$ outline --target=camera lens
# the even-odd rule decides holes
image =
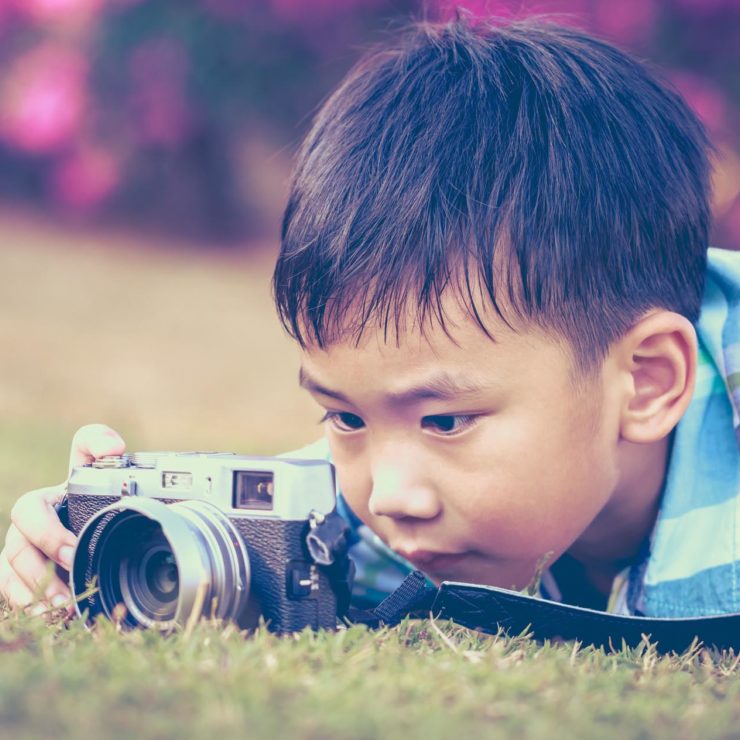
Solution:
[[[170,602],[177,597],[178,589],[178,577],[176,563],[172,554],[167,547],[147,555],[147,559],[144,565],[144,581],[155,598],[161,601]]]
[[[176,560],[168,543],[155,524],[148,537],[142,537],[135,549],[123,554],[119,564],[118,580],[124,605],[129,613],[142,623],[175,620],[177,599],[179,592],[179,578]],[[142,524],[141,529],[148,527],[153,523],[147,521]]]
[[[249,561],[245,545],[230,521],[218,508],[205,502],[190,501],[167,505],[154,499],[125,499],[102,510],[89,520],[81,532],[73,563],[72,578],[76,597],[83,593],[92,580],[99,590],[78,603],[78,613],[87,610],[90,621],[101,614],[109,618],[114,617],[128,627],[153,627],[164,631],[186,623],[193,616],[211,616],[223,619],[237,619],[248,601]]]
[[[167,626],[175,621],[179,591],[179,572],[172,548],[164,535],[160,524],[144,517],[119,515],[109,521],[98,539],[95,554],[100,604],[104,613],[109,617],[113,615],[116,605],[121,604],[125,609],[124,622],[129,626]]]

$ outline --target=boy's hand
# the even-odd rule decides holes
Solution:
[[[63,497],[64,483],[56,486],[34,490],[20,497],[11,511],[12,524],[7,531],[4,550],[0,551],[0,594],[14,607],[26,607],[40,599],[48,606],[59,606],[70,598],[68,586],[54,571],[52,562],[69,571],[76,536],[62,525],[53,506]],[[83,427],[75,434],[71,447],[69,469],[91,462],[105,455],[123,454],[126,444],[117,432],[101,423]]]

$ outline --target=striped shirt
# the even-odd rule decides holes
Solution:
[[[643,565],[635,567],[631,577],[634,596],[628,606],[651,616],[682,617],[740,612],[740,507],[739,503],[740,459],[738,440],[740,397],[740,253],[710,248],[705,290],[701,314],[696,326],[699,343],[699,358],[696,387],[691,403],[675,431],[662,502]]]

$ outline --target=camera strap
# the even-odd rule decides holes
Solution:
[[[496,587],[444,581],[439,588],[427,586],[424,574],[414,570],[397,589],[373,610],[349,609],[349,621],[375,627],[398,624],[406,615],[415,618],[432,617],[451,620],[463,626],[490,634],[496,634],[502,629],[510,635],[518,635],[526,632],[538,640],[576,640],[582,644],[616,650],[625,646],[634,647],[648,639],[655,644],[659,653],[682,652],[698,642],[708,647],[740,650],[740,613],[692,618],[659,618],[617,615],[591,609],[564,604]]]

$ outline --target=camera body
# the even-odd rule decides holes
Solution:
[[[351,582],[352,566],[346,555],[346,526],[335,511],[334,467],[326,461],[242,456],[229,453],[144,452],[105,457],[72,470],[67,486],[66,506],[69,526],[79,537],[70,574],[70,586],[78,601],[78,611],[93,619],[102,614],[131,626],[145,626],[168,630],[201,615],[233,620],[242,627],[252,627],[262,615],[273,632],[296,632],[306,627],[334,629]]]

